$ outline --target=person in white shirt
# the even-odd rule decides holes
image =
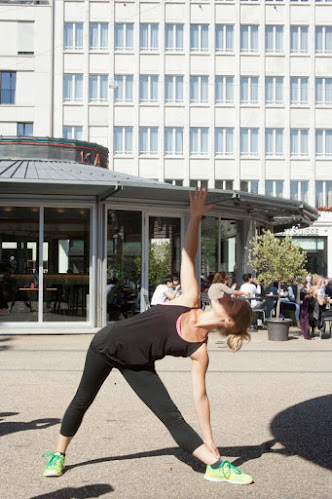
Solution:
[[[173,289],[173,281],[171,277],[164,278],[163,284],[159,284],[156,288],[152,297],[151,302],[152,306],[165,303],[172,300],[177,297],[177,292],[180,287],[180,284]]]
[[[243,280],[245,282],[241,285],[240,290],[244,292],[249,293],[249,295],[254,297],[256,296],[260,296],[261,294],[261,287],[259,283],[257,285],[254,283],[252,275],[249,273],[245,273],[247,274],[243,274]],[[254,299],[255,300],[251,300],[251,308],[253,309],[258,308],[263,305],[263,301],[258,300]]]

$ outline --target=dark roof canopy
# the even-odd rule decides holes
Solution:
[[[76,198],[87,197],[100,202],[113,199],[124,200],[134,200],[141,204],[157,203],[188,206],[188,187],[179,187],[156,181],[133,176],[102,168],[71,162],[50,160],[0,159],[0,196],[38,196]],[[263,196],[237,191],[209,190],[208,201],[216,204],[216,211],[220,207],[228,215],[240,216],[252,214],[256,218],[272,225],[276,231],[297,225],[304,227],[313,223],[319,217],[316,209],[305,203],[267,196]]]

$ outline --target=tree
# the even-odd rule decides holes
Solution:
[[[263,231],[262,234],[253,238],[248,249],[249,253],[249,258],[248,262],[256,274],[257,278],[267,286],[278,281],[278,293],[276,313],[276,318],[280,318],[280,304],[281,282],[283,280],[290,283],[298,283],[304,281],[306,274],[305,265],[307,258],[307,253],[292,241],[290,237],[281,238],[276,236],[270,231]]]

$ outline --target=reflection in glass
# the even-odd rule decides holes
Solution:
[[[38,281],[37,277],[38,263],[39,223],[39,208],[18,207],[6,206],[0,208],[0,322],[27,322],[38,320]]]
[[[221,270],[227,272],[231,276],[236,276],[236,254],[237,244],[238,226],[238,222],[234,220],[221,220],[220,230],[221,244]]]
[[[110,321],[119,320],[132,315],[140,311],[139,293],[141,284],[141,263],[142,241],[142,216],[141,212],[116,210],[108,210],[107,223],[107,286],[106,290],[107,314],[107,319]]]
[[[180,268],[181,246],[181,221],[179,218],[165,217],[149,217],[149,298],[151,299],[153,293],[157,285],[162,283],[166,276],[179,275]]]
[[[218,269],[218,218],[214,217],[203,217],[201,224],[201,273],[206,279],[210,276],[214,276]]]
[[[43,291],[44,309],[43,321],[80,321],[89,320],[89,299],[90,233],[90,210],[79,208],[64,208],[45,208],[44,219],[43,267],[44,275]]]

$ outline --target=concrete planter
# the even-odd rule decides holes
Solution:
[[[282,319],[270,318],[266,320],[268,331],[268,339],[272,341],[287,341],[288,339],[289,328],[292,322],[292,319]]]

